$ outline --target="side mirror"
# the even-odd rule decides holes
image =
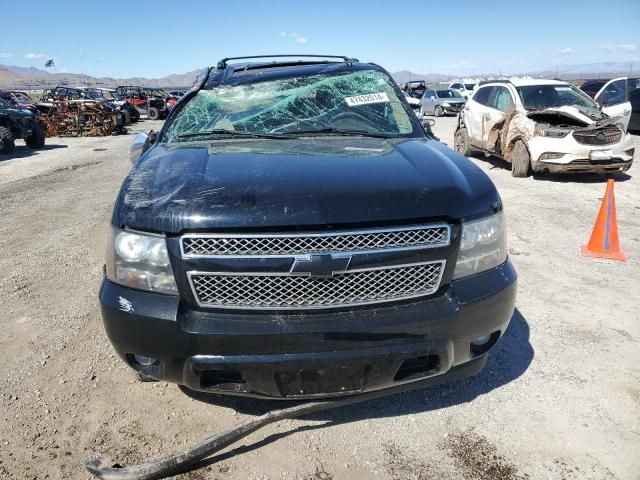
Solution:
[[[436,125],[435,124],[435,120],[431,118],[424,118],[421,120],[421,124],[428,135],[439,141],[439,139],[433,132],[431,127]]]
[[[142,132],[137,133],[130,148],[129,156],[132,164],[134,164],[139,160],[142,155],[156,140],[157,136],[157,132],[151,131],[147,134]]]

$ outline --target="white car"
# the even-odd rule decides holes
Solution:
[[[416,114],[419,109],[420,109],[421,103],[420,99],[410,96],[407,92],[403,91],[402,92],[409,105]]]
[[[498,156],[511,163],[512,175],[518,177],[528,176],[532,172],[547,171],[552,172],[587,171],[601,173],[629,170],[633,162],[634,148],[631,136],[625,132],[624,119],[605,107],[601,107],[582,91],[570,84],[561,81],[534,79],[493,80],[479,86],[460,114],[454,140],[454,149],[466,156],[474,149]]]
[[[449,88],[459,91],[461,95],[467,99],[471,97],[476,86],[475,83],[451,82]]]

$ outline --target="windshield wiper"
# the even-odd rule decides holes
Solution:
[[[278,134],[273,134],[253,132],[237,131],[225,129],[213,129],[206,131],[185,133],[177,136],[178,139],[190,138],[194,137],[216,135],[226,135],[234,137],[256,138],[279,139],[289,139],[294,138],[288,135]]]
[[[360,136],[364,136],[378,138],[393,138],[397,135],[393,135],[380,133],[362,130],[351,130],[341,129],[333,127],[327,127],[318,129],[302,130],[288,131],[285,133],[290,134],[302,135],[309,134],[323,134],[330,133],[344,135]]]

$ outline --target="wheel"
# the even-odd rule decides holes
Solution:
[[[6,127],[0,127],[0,153],[4,154],[9,153],[13,150],[15,145],[13,135],[10,130]]]
[[[148,111],[148,115],[149,119],[153,120],[157,120],[159,117],[159,111],[158,109],[154,107],[150,107]]]
[[[531,168],[530,156],[527,148],[523,141],[517,140],[513,147],[512,168],[512,177],[525,177],[529,176]]]
[[[443,115],[444,113],[444,111],[442,107],[438,105],[438,106],[435,107],[434,111],[434,115],[435,117],[439,117]]]
[[[125,125],[127,125],[131,123],[131,115],[129,111],[125,109],[122,112],[124,116]]]
[[[454,140],[454,149],[459,153],[465,156],[469,156],[471,151],[467,128],[461,127],[456,130]]]
[[[32,149],[39,149],[44,147],[45,141],[45,136],[43,131],[40,125],[36,124],[32,132],[31,136],[25,139],[25,142],[28,147]]]

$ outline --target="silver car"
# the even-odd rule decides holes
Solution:
[[[456,89],[433,89],[426,90],[421,99],[420,116],[429,115],[433,115],[437,117],[448,114],[458,114],[465,105],[466,99]]]

